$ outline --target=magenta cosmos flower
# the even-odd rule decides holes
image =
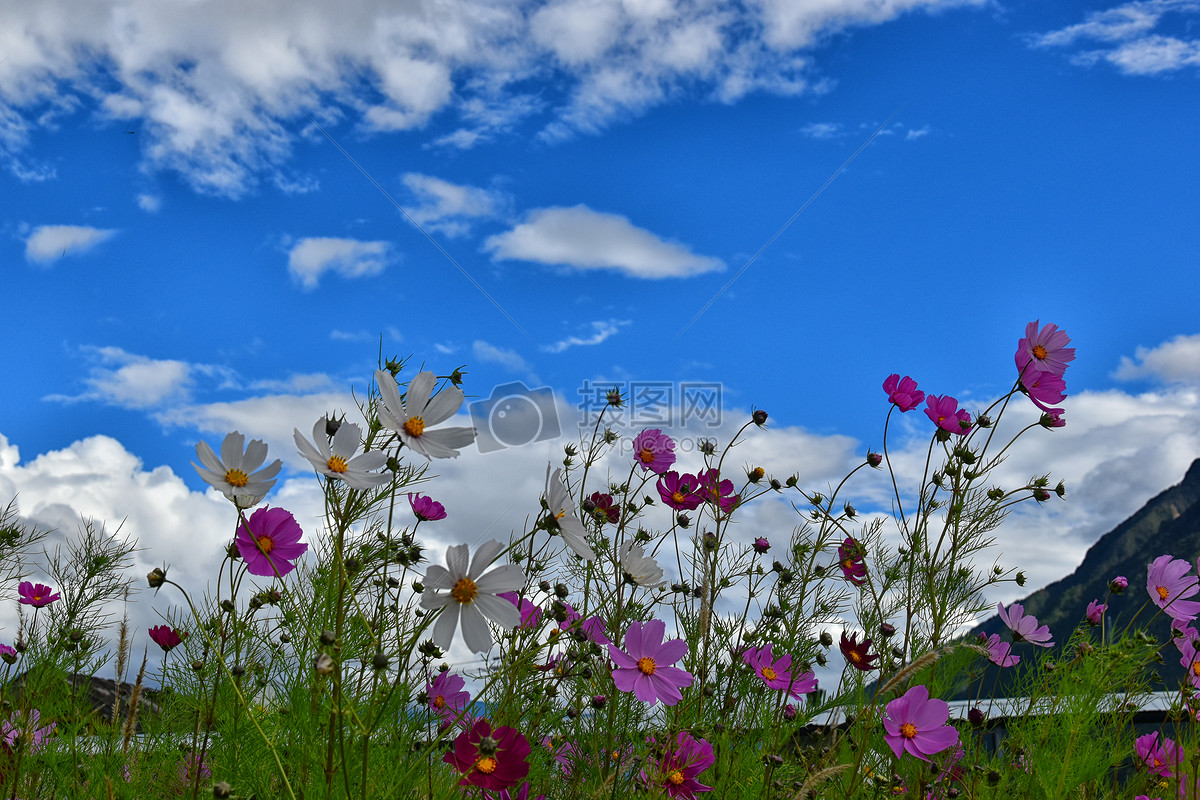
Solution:
[[[712,791],[712,787],[698,783],[697,777],[716,762],[712,745],[702,739],[694,739],[687,731],[681,731],[676,737],[673,749],[661,757],[654,773],[649,773],[643,768],[639,777],[646,786],[659,787],[664,790],[669,798],[679,798],[683,800],[695,800],[697,793]]]
[[[1182,637],[1175,641],[1181,655],[1180,663],[1186,670],[1186,676],[1190,684],[1195,688],[1200,688],[1200,648],[1197,648],[1196,639],[1189,637]]]
[[[520,613],[520,628],[536,627],[540,622],[542,614],[541,608],[524,598],[520,597],[515,591],[498,593],[496,596],[507,600],[517,607]]]
[[[1007,610],[999,602],[998,607],[999,615],[1012,632],[1015,642],[1024,641],[1042,647],[1052,647],[1053,643],[1049,629],[1046,625],[1039,626],[1037,618],[1031,615],[1025,616],[1022,604],[1015,603],[1010,605]]]
[[[1135,742],[1138,758],[1144,762],[1152,775],[1163,777],[1175,777],[1174,768],[1181,764],[1183,754],[1176,742],[1164,736],[1161,746],[1158,741],[1159,732],[1153,732],[1137,738]]]
[[[644,470],[648,470],[658,474],[665,473],[676,460],[674,441],[657,429],[645,429],[634,439],[633,446],[635,461]]]
[[[857,642],[857,632],[848,637],[844,630],[841,635],[839,647],[847,662],[861,671],[870,671],[878,668],[874,661],[879,658],[878,654],[872,654],[868,651],[873,641],[866,637],[862,643]]]
[[[609,523],[614,524],[620,520],[620,508],[611,494],[595,492],[589,496],[584,504],[584,510],[589,512],[594,520],[599,524]]]
[[[769,550],[771,546],[768,540],[764,537],[757,537],[752,544],[752,549],[759,554],[764,554]]]
[[[749,647],[742,654],[743,661],[754,669],[755,673],[769,688],[785,692],[796,698],[816,690],[818,682],[813,672],[809,671],[793,675],[790,669],[793,656],[786,654],[777,659],[773,658],[772,643],[768,643],[761,649]]]
[[[187,636],[187,632],[181,632],[167,625],[160,625],[149,628],[149,635],[152,640],[161,647],[164,652],[168,652],[182,643]]]
[[[0,659],[9,664],[15,663],[18,659],[18,653],[16,649],[6,644],[0,644]]]
[[[1022,390],[1039,409],[1049,414],[1056,411],[1061,413],[1061,409],[1052,407],[1064,400],[1066,396],[1066,385],[1062,377],[1053,373],[1039,371],[1031,368],[1021,373],[1020,380]]]
[[[429,497],[418,494],[409,493],[408,497],[412,511],[419,521],[434,521],[446,518],[447,514],[443,505]]]
[[[477,720],[470,729],[462,732],[455,740],[453,750],[445,754],[442,760],[463,774],[459,786],[473,785],[486,790],[498,790],[512,787],[527,777],[530,767],[527,759],[531,751],[530,745],[523,735],[511,727],[502,726],[493,730],[491,724],[485,720]],[[480,742],[486,737],[490,737],[496,744],[495,751],[488,753],[480,752]]]
[[[460,676],[447,671],[438,674],[425,688],[425,694],[428,698],[429,707],[440,719],[443,725],[448,725],[462,718],[471,696],[465,689],[465,680]]]
[[[599,644],[607,645],[611,643],[605,632],[605,623],[601,618],[595,616],[585,619],[569,604],[564,603],[566,618],[558,627],[566,632],[576,628],[582,631],[590,641]]]
[[[845,578],[856,585],[862,585],[865,581],[867,572],[859,544],[852,537],[847,537],[838,548],[838,558],[841,569]]]
[[[247,566],[247,571],[252,575],[272,577],[286,575],[294,569],[294,561],[307,551],[308,544],[300,542],[302,531],[292,514],[284,509],[264,507],[256,510],[239,528],[234,541]]]
[[[1040,319],[1027,324],[1025,337],[1019,340],[1015,360],[1018,370],[1024,372],[1031,368],[1039,371],[1062,375],[1070,362],[1075,359],[1075,349],[1066,347],[1071,341],[1069,336],[1052,324],[1048,324],[1039,330]]]
[[[949,708],[946,702],[929,696],[927,688],[922,684],[911,688],[901,697],[887,704],[886,708],[887,716],[884,720],[885,738],[898,759],[905,752],[929,762],[929,756],[959,744],[959,732],[948,724]]]
[[[50,604],[60,599],[60,595],[53,592],[52,588],[40,583],[35,584],[28,581],[23,581],[18,586],[19,603],[39,608]]]
[[[703,501],[698,478],[690,474],[679,474],[673,470],[662,475],[657,482],[657,486],[660,496],[665,504],[674,510],[695,510]]]
[[[9,719],[0,724],[0,743],[7,747],[11,752],[17,745],[19,738],[23,746],[27,747],[27,753],[32,754],[39,752],[43,747],[46,739],[54,732],[57,724],[53,723],[43,727],[39,727],[40,713],[39,709],[30,709],[26,714],[16,713]]]
[[[728,513],[734,510],[740,502],[740,497],[734,493],[734,483],[729,479],[721,480],[717,469],[711,468],[698,476],[700,495],[707,501],[719,507],[721,511]]]
[[[1106,611],[1107,605],[1101,603],[1097,600],[1092,600],[1088,605],[1086,612],[1086,618],[1089,624],[1093,626],[1097,626],[1101,623],[1104,612]]]
[[[939,428],[953,434],[960,435],[968,433],[972,426],[970,415],[965,410],[959,409],[957,399],[948,395],[941,396],[929,395],[926,399],[926,406],[925,413]]]
[[[903,379],[897,374],[892,374],[883,382],[883,389],[888,395],[889,401],[898,407],[901,412],[907,412],[918,406],[925,398],[925,393],[917,388],[917,382],[907,375]]]
[[[645,623],[634,621],[625,634],[625,653],[612,644],[608,645],[610,658],[617,665],[612,673],[616,689],[625,692],[632,692],[637,699],[653,706],[660,700],[666,705],[675,705],[683,698],[680,689],[692,686],[693,676],[685,670],[671,666],[685,656],[689,648],[686,642],[676,639],[664,642],[665,622],[655,619]]]
[[[1200,602],[1186,600],[1200,591],[1200,581],[1196,576],[1188,575],[1191,569],[1190,563],[1182,559],[1176,559],[1169,555],[1160,555],[1148,567],[1147,588],[1151,601],[1161,608],[1168,611],[1172,618],[1187,621],[1195,620],[1200,614]]]
[[[989,651],[989,660],[1001,668],[1015,666],[1020,660],[1020,656],[1013,655],[1011,644],[1001,640],[1000,634],[992,634],[985,638],[982,633],[979,638],[984,639],[983,644]]]

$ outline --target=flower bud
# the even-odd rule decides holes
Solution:
[[[869,452],[866,459],[869,466],[875,468],[879,468],[883,461],[883,457],[881,454],[874,452]]]
[[[326,417],[325,431],[328,438],[333,438],[341,426],[342,422],[337,419]]]
[[[230,670],[231,675],[236,678],[245,675],[245,668],[239,664],[235,664]]]
[[[235,610],[235,605],[230,599],[226,599],[221,601],[219,605],[221,609],[227,613],[233,613]]]
[[[786,703],[783,712],[784,718],[789,721],[793,720],[797,714],[796,706],[790,703]]]
[[[712,455],[715,453],[716,445],[714,441],[709,439],[704,439],[699,442],[699,450],[704,455]]]
[[[844,512],[847,518],[852,519],[856,517],[857,512],[855,508],[850,504],[846,503],[844,507]]]
[[[761,554],[766,553],[770,548],[770,542],[764,537],[757,537],[752,545],[754,552]]]
[[[755,467],[748,472],[748,479],[753,483],[757,483],[763,479],[765,475],[765,470],[761,467]]]
[[[979,707],[971,707],[968,712],[968,720],[971,726],[975,728],[979,728],[982,727],[987,718]]]
[[[166,574],[163,569],[155,568],[147,576],[149,586],[156,589],[162,586],[166,579]]]
[[[761,427],[765,424],[768,418],[768,413],[764,410],[760,409],[754,411],[752,415],[752,420],[756,425]]]
[[[890,623],[885,622],[881,624],[880,631],[882,638],[889,638],[896,633],[896,628]]]
[[[1024,586],[1026,582],[1026,577],[1023,571],[1018,571],[1015,577],[1015,580],[1018,586]]]
[[[599,709],[604,707],[606,703],[606,695],[594,695],[591,700],[591,706],[594,708]]]
[[[1119,595],[1123,593],[1128,586],[1128,580],[1123,576],[1118,576],[1110,582],[1110,591],[1114,594]]]
[[[564,599],[569,596],[569,589],[562,583],[556,583],[554,587],[554,592],[557,597]]]
[[[414,581],[412,585],[413,591],[416,593],[423,593],[425,587],[423,583],[419,581]]]
[[[825,667],[827,663],[827,658],[824,653],[817,653],[815,657],[816,662],[822,667]]]
[[[333,630],[326,629],[319,634],[319,640],[322,645],[328,646],[334,644],[336,636]]]
[[[382,652],[378,652],[373,656],[372,663],[372,668],[377,671],[386,669],[388,667],[389,661],[388,657]]]
[[[615,387],[606,393],[606,403],[611,406],[618,408],[622,407],[623,403],[623,399],[618,388]]]
[[[691,521],[689,515],[685,513],[680,513],[677,518],[679,526],[685,529],[689,527]]]
[[[825,647],[831,647],[833,643],[833,638],[831,634],[827,631],[822,631],[819,638],[820,644]]]

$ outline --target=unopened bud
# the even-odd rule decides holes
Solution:
[[[883,461],[883,457],[881,454],[874,452],[869,452],[866,459],[869,466],[875,468],[879,468]]]
[[[147,576],[149,586],[156,589],[162,586],[166,579],[166,573],[161,568],[154,568]]]
[[[691,521],[689,515],[685,513],[680,513],[677,518],[679,526],[685,529],[689,527]]]
[[[752,415],[752,419],[755,424],[761,427],[765,424],[768,418],[768,413],[764,410],[760,409],[754,411]]]
[[[480,739],[477,748],[479,753],[486,756],[494,755],[498,748],[498,741],[490,736],[485,736]]]

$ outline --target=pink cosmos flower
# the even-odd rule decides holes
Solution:
[[[1059,375],[1063,374],[1068,365],[1075,357],[1075,348],[1065,347],[1071,341],[1069,336],[1052,324],[1048,324],[1039,330],[1039,320],[1027,324],[1025,337],[1019,340],[1015,358],[1016,368],[1023,373],[1030,368]]]
[[[446,518],[447,514],[443,505],[429,497],[418,494],[409,493],[408,497],[412,511],[419,521],[436,521]]]
[[[248,572],[253,575],[270,577],[286,575],[294,569],[294,561],[307,551],[309,545],[300,542],[302,531],[292,514],[284,509],[264,507],[257,510],[239,527],[234,542],[246,564]]]
[[[926,399],[926,415],[941,429],[957,435],[963,435],[969,432],[972,426],[970,415],[965,410],[959,409],[957,399],[948,395],[943,396],[929,395]]]
[[[486,790],[499,790],[514,786],[528,775],[530,767],[527,759],[531,751],[530,745],[524,736],[514,728],[502,726],[493,730],[488,720],[477,720],[471,728],[462,732],[455,740],[453,749],[444,755],[443,760],[464,775],[459,782],[460,786],[474,785]],[[490,737],[496,744],[496,749],[490,753],[481,753],[480,744],[485,737]]]
[[[1038,408],[1047,413],[1060,410],[1052,407],[1057,403],[1061,403],[1066,398],[1066,386],[1062,376],[1052,373],[1039,371],[1031,368],[1021,373],[1020,380],[1022,390]]]
[[[1064,427],[1066,423],[1064,410],[1060,408],[1052,408],[1045,412],[1039,420],[1039,424],[1043,427],[1048,429]]]
[[[168,652],[175,647],[181,644],[188,634],[185,632],[181,632],[167,625],[160,625],[149,628],[149,632],[150,638],[161,647],[164,652]]]
[[[590,617],[585,620],[570,604],[564,603],[567,617],[559,626],[562,630],[567,631],[577,627],[584,632],[588,639],[597,644],[607,645],[611,643],[605,632],[605,622],[599,617]]]
[[[888,395],[889,401],[898,407],[901,412],[907,412],[918,406],[925,398],[925,393],[917,388],[917,383],[911,377],[905,376],[902,380],[898,374],[892,374],[883,382],[883,389]]]
[[[55,722],[39,728],[40,714],[39,709],[30,709],[26,714],[16,713],[7,720],[0,723],[0,743],[11,751],[17,747],[18,738],[24,746],[28,747],[27,752],[31,754],[39,752],[43,748],[45,741],[54,731],[56,727]]]
[[[0,659],[9,664],[15,663],[18,658],[18,654],[16,649],[6,644],[0,644]]]
[[[740,497],[734,493],[734,486],[731,480],[721,480],[717,469],[711,467],[707,472],[703,472],[698,476],[699,486],[699,493],[709,502],[719,507],[721,511],[728,513],[734,510],[740,502]]]
[[[659,760],[656,771],[648,774],[644,768],[638,776],[646,786],[660,787],[669,798],[678,798],[682,800],[696,800],[697,793],[711,791],[712,787],[701,784],[696,778],[716,762],[712,745],[703,739],[694,739],[687,731],[682,731],[676,736],[674,749],[666,754]]]
[[[700,493],[699,481],[696,476],[689,474],[681,475],[674,471],[669,471],[661,476],[658,481],[657,486],[660,496],[665,504],[674,510],[693,510],[701,504],[704,498]]]
[[[657,429],[645,429],[634,439],[633,446],[635,461],[644,470],[652,471],[657,474],[661,474],[667,471],[676,459],[674,441]]]
[[[685,656],[689,647],[683,640],[675,639],[664,642],[665,622],[655,619],[645,623],[634,621],[625,634],[625,653],[612,644],[608,644],[609,656],[616,665],[612,673],[616,689],[625,692],[632,692],[637,699],[653,706],[660,700],[666,705],[674,705],[682,699],[680,689],[692,686],[693,676],[685,670],[671,666]]]
[[[1123,576],[1116,576],[1110,583],[1110,590],[1114,594],[1120,595],[1128,588],[1128,580]]]
[[[18,585],[19,603],[39,608],[50,604],[60,599],[60,595],[53,592],[53,588],[40,583],[34,584],[28,581],[23,581]]]
[[[470,701],[470,694],[465,689],[465,680],[460,676],[447,671],[438,674],[425,688],[425,694],[429,699],[429,708],[440,718],[443,725],[448,725],[463,717],[463,712]]]
[[[1188,637],[1183,637],[1175,640],[1177,646],[1181,654],[1180,664],[1186,669],[1186,676],[1190,684],[1195,688],[1200,688],[1200,651],[1194,638]]]
[[[1086,612],[1086,617],[1089,624],[1093,626],[1097,626],[1101,623],[1103,615],[1107,608],[1107,604],[1101,604],[1098,600],[1094,600],[1089,603]]]
[[[838,559],[843,575],[847,580],[856,585],[861,585],[865,583],[867,571],[859,545],[853,538],[847,537],[843,543],[838,548]]]
[[[542,614],[541,608],[524,598],[519,597],[515,591],[498,593],[496,596],[507,600],[517,607],[521,615],[520,628],[526,628],[536,627],[540,622]]]
[[[1000,602],[998,606],[999,615],[1012,632],[1014,642],[1025,641],[1041,647],[1052,647],[1053,643],[1049,629],[1046,625],[1038,626],[1038,620],[1033,615],[1025,616],[1023,604],[1013,603],[1006,610]]]
[[[898,759],[906,752],[922,760],[930,761],[929,756],[959,744],[959,732],[948,724],[949,708],[946,702],[929,696],[927,688],[922,684],[911,688],[902,696],[887,704],[886,708],[887,716],[884,720],[885,739]]]
[[[1020,660],[1020,656],[1013,655],[1011,644],[1001,640],[1000,634],[990,634],[983,643],[989,650],[989,660],[993,663],[1002,668],[1016,665]],[[982,633],[979,638],[984,638]]]
[[[1176,620],[1191,621],[1200,615],[1200,602],[1186,600],[1200,591],[1200,579],[1193,575],[1188,575],[1191,569],[1190,563],[1182,559],[1176,559],[1169,555],[1161,555],[1148,566],[1147,588],[1151,601],[1160,608],[1166,610]]]
[[[1151,775],[1163,777],[1176,777],[1174,769],[1182,763],[1183,754],[1181,748],[1172,739],[1164,737],[1161,746],[1158,742],[1158,732],[1153,732],[1137,738],[1135,742],[1138,759],[1142,760],[1150,770]]]
[[[763,648],[758,649],[751,647],[742,652],[742,660],[752,667],[759,678],[770,688],[785,692],[796,698],[816,690],[818,681],[811,670],[793,676],[790,669],[792,658],[790,654],[782,656],[776,660],[773,656],[771,643],[767,643]]]

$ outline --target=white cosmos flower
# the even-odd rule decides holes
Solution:
[[[298,429],[294,429],[294,440],[301,455],[311,462],[317,471],[327,476],[339,479],[353,489],[368,490],[390,482],[392,478],[391,474],[374,472],[387,463],[387,454],[375,451],[367,452],[354,456],[361,442],[361,430],[357,424],[342,422],[333,436],[331,441],[327,433],[327,417],[321,417],[313,427],[313,444],[305,439]]]
[[[250,508],[260,503],[277,481],[273,479],[281,470],[282,464],[278,459],[266,467],[259,470],[267,457],[267,445],[261,440],[252,440],[248,446],[244,446],[245,438],[240,432],[235,431],[227,435],[222,442],[220,459],[206,442],[196,444],[196,453],[204,467],[192,464],[204,481],[217,489],[240,508]]]
[[[640,586],[657,589],[663,585],[663,571],[654,558],[646,556],[643,548],[631,539],[621,549],[621,556],[620,561],[622,570],[626,573]]]
[[[545,498],[550,512],[554,517],[563,540],[573,551],[588,561],[597,561],[596,554],[586,541],[585,530],[582,522],[574,513],[576,507],[562,478],[562,468],[557,469],[550,475],[550,464],[547,468],[547,486]]]
[[[448,385],[435,395],[431,394],[437,380],[435,374],[428,371],[420,372],[410,381],[405,400],[401,400],[396,380],[389,372],[377,370],[375,375],[383,403],[378,409],[380,423],[398,433],[404,444],[414,451],[428,458],[451,458],[459,456],[459,449],[474,441],[476,431],[471,427],[459,427],[429,430],[433,426],[445,421],[455,414],[463,403],[464,393],[456,386]]]
[[[420,604],[423,609],[442,609],[433,629],[433,641],[444,650],[448,650],[461,612],[463,638],[469,649],[477,653],[487,652],[494,644],[486,619],[500,627],[510,631],[520,623],[520,614],[516,606],[496,594],[519,590],[525,585],[525,575],[517,564],[506,564],[482,574],[504,547],[500,542],[492,540],[480,545],[468,569],[468,544],[448,547],[446,556],[447,568],[432,564],[427,568]]]

